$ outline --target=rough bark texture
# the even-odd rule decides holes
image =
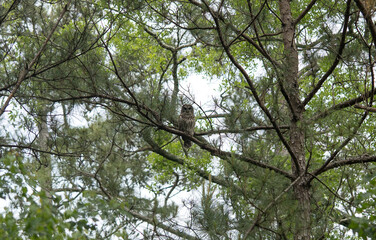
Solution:
[[[302,124],[304,108],[302,106],[299,96],[298,73],[298,68],[299,60],[294,38],[295,34],[295,29],[294,20],[291,13],[290,2],[289,0],[280,0],[279,3],[282,23],[284,52],[284,62],[280,77],[287,94],[286,99],[289,103],[291,115],[290,124],[290,146],[297,160],[298,166],[292,162],[292,169],[294,177],[296,178],[305,173],[306,164],[304,146],[304,131],[302,128]],[[310,239],[310,198],[309,187],[306,183],[306,178],[302,177],[294,187],[294,193],[299,205],[296,214],[295,221],[296,227],[294,239]]]

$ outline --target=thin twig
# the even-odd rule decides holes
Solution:
[[[64,6],[64,7],[57,21],[51,30],[45,41],[42,46],[34,57],[31,61],[30,63],[26,64],[23,69],[20,73],[18,79],[15,86],[4,103],[0,110],[0,116],[4,113],[11,100],[12,99],[19,88],[21,84],[26,78],[27,75],[31,69],[38,60],[45,49],[53,34],[57,28],[61,20],[66,12],[67,12],[70,1]]]
[[[305,174],[302,174],[297,178],[286,188],[261,211],[260,211],[250,227],[246,232],[243,238],[244,239],[246,239],[250,233],[261,219],[262,215],[263,214],[276,203],[279,199],[297,183]]]

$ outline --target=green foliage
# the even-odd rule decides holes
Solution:
[[[362,180],[364,189],[356,196],[355,203],[357,205],[356,212],[357,214],[361,214],[362,216],[361,218],[353,216],[349,225],[349,228],[354,230],[358,235],[364,239],[371,238],[371,239],[376,237],[376,204],[374,200],[376,196],[376,188],[375,190],[376,182],[376,175],[374,172],[376,166],[372,164],[369,168],[369,173],[365,175],[364,179]]]
[[[146,159],[151,163],[151,168],[155,174],[155,179],[159,184],[174,183],[177,173],[181,173],[184,177],[183,181],[185,190],[190,191],[197,188],[202,184],[202,180],[196,176],[196,169],[200,169],[204,171],[210,173],[209,169],[211,166],[211,162],[212,158],[209,153],[200,151],[199,151],[195,145],[190,151],[195,155],[192,157],[184,155],[187,154],[182,150],[182,146],[180,141],[172,139],[170,135],[162,132],[156,132],[155,140],[161,145],[165,145],[167,143],[166,147],[164,149],[173,154],[185,163],[172,161],[158,154],[154,153],[149,154]]]
[[[58,212],[59,208],[54,207],[59,205],[63,202],[62,198],[57,195],[48,197],[45,191],[39,189],[22,162],[23,158],[17,153],[7,153],[1,160],[1,166],[3,170],[0,176],[0,180],[2,187],[2,199],[8,206],[3,208],[0,215],[0,235],[2,239],[23,239],[23,235],[30,239],[78,239],[76,238],[90,239],[88,232],[92,230],[92,226],[88,224],[87,220],[80,217],[77,210],[71,211],[70,210]],[[12,202],[11,199],[16,199],[16,202]]]
[[[198,237],[204,239],[240,239],[254,225],[247,239],[298,239],[301,204],[296,185],[290,185],[304,171],[304,180],[311,178],[304,186],[309,192],[311,238],[350,239],[338,225],[354,231],[359,238],[375,238],[376,220],[374,158],[376,147],[374,113],[353,107],[373,107],[374,101],[368,92],[373,91],[375,46],[373,36],[355,0],[350,3],[348,27],[342,53],[338,56],[347,5],[345,1],[247,1],[239,0],[217,1],[124,0],[106,1],[5,1],[0,8],[0,108],[9,96],[11,103],[0,116],[0,197],[7,205],[0,211],[0,239],[184,239]],[[179,108],[182,103],[192,103],[196,116],[195,142],[190,149],[184,149],[177,133]],[[208,105],[193,95],[188,81],[192,75],[199,75],[217,86],[218,96],[208,96]],[[287,10],[295,20],[304,13],[304,17],[290,25],[295,31],[289,37],[284,18]],[[305,164],[299,174],[294,165],[294,154],[299,155],[297,161]],[[67,9],[56,29],[52,29],[67,3]],[[282,4],[288,4],[288,9],[281,12]],[[21,72],[26,69],[28,74],[23,78]],[[292,67],[292,60],[296,60],[296,69]],[[302,104],[313,93],[312,99]]]

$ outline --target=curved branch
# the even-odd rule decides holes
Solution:
[[[167,231],[177,236],[184,238],[185,239],[196,240],[198,239],[182,231],[177,230],[177,229],[164,224],[160,222],[155,218],[150,218],[140,214],[132,209],[132,207],[129,208],[125,206],[123,206],[123,210],[124,210],[129,213],[134,217],[140,220]],[[107,191],[102,185],[100,180],[96,175],[96,174],[89,173],[78,170],[80,173],[84,175],[92,178],[97,181],[98,184],[102,194],[106,196],[108,201],[113,200],[111,199],[116,199],[116,197],[111,196]],[[74,191],[75,189],[68,189],[68,191]],[[82,189],[77,189],[81,192],[82,192]],[[117,198],[121,201],[122,199]],[[63,190],[65,189],[61,189],[59,190]]]
[[[350,158],[343,160],[333,162],[329,164],[319,172],[313,173],[316,176],[329,170],[332,169],[344,166],[362,163],[375,162],[376,162],[376,156],[372,156],[364,155],[363,156]]]
[[[153,219],[149,217],[147,217],[133,210],[132,211],[132,207],[127,207],[123,205],[123,209],[137,219],[150,224],[171,233],[184,239],[194,240],[198,240],[199,239],[181,231],[177,230],[177,229],[164,224],[156,219],[155,218]],[[80,193],[84,191],[86,189],[78,188],[57,188],[53,189],[53,192],[76,192]],[[98,194],[105,195],[105,193],[97,191],[94,191]],[[90,174],[84,174],[90,177],[94,177]],[[123,199],[119,198],[117,199],[123,201]]]
[[[171,227],[160,222],[155,218],[150,218],[140,214],[127,207],[124,206],[124,210],[131,214],[134,217],[138,219],[148,223],[152,225],[162,229],[175,235],[185,239],[192,240],[198,240],[198,238],[190,235],[173,227]]]

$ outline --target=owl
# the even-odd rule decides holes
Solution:
[[[191,104],[184,104],[181,109],[181,112],[179,117],[178,124],[179,130],[180,130],[192,136],[193,136],[194,132],[195,121],[194,110]],[[184,142],[183,148],[189,148],[192,146],[192,142],[188,139],[186,137],[182,137],[182,138]]]

